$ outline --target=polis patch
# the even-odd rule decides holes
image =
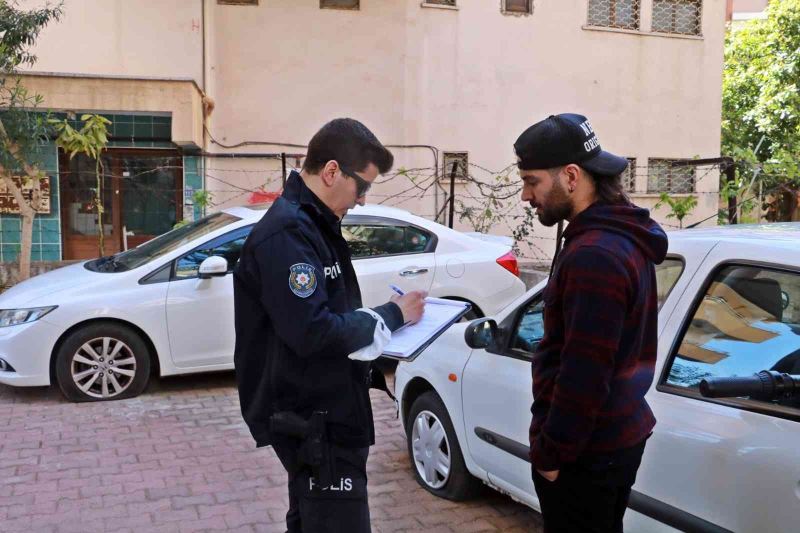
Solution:
[[[317,277],[315,269],[312,265],[305,263],[300,263],[290,266],[289,283],[290,290],[299,297],[306,298],[312,295],[315,291],[317,287]]]

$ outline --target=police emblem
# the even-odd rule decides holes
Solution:
[[[296,295],[302,298],[306,298],[313,294],[317,286],[317,277],[313,266],[305,263],[299,263],[290,266],[289,283],[290,290]]]

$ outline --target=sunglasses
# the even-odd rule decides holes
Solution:
[[[355,180],[356,184],[356,188],[357,198],[365,196],[370,189],[373,184],[353,172],[348,170],[344,167],[340,165],[339,168],[344,175],[351,178]]]

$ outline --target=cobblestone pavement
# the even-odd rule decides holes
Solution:
[[[0,532],[138,532],[243,531],[283,532],[288,503],[285,474],[271,449],[256,449],[240,417],[233,372],[155,379],[141,397],[112,403],[69,404],[55,388],[13,388],[0,385]],[[370,505],[375,533],[410,531],[448,532],[509,531],[542,531],[540,514],[491,490],[469,503],[456,503],[434,497],[418,486],[412,475],[403,437],[390,400],[373,390],[377,440],[368,462]]]

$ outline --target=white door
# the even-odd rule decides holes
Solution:
[[[238,229],[210,241],[175,261],[174,273],[170,282],[167,297],[167,319],[171,351],[174,364],[179,367],[185,367],[232,364],[235,343],[232,270],[239,258],[241,248],[251,227]],[[200,262],[213,255],[224,257],[229,263],[227,276],[201,280],[197,276]]]
[[[669,318],[659,340],[659,360],[665,368],[657,377],[657,385],[647,396],[658,421],[654,435],[650,438],[634,490],[730,531],[758,531],[773,532],[797,530],[800,503],[800,401],[769,402],[746,398],[713,401],[702,397],[697,390],[700,380],[707,377],[747,376],[764,369],[800,374],[800,249],[767,250],[755,241],[746,245],[721,243],[710,253],[692,279],[678,306]],[[769,264],[765,258],[781,257],[779,264]]]
[[[372,307],[386,303],[394,293],[388,285],[393,284],[405,291],[418,290],[430,291],[436,269],[433,247],[435,240],[430,232],[404,222],[376,217],[363,217],[356,215],[346,217],[342,227],[342,232],[351,249],[354,268],[357,274],[364,306]]]
[[[527,494],[534,494],[530,463],[527,459],[529,444],[528,432],[531,420],[530,410],[533,399],[531,381],[531,356],[536,345],[543,336],[542,312],[543,306],[539,293],[500,324],[500,328],[509,331],[502,346],[495,353],[479,349],[473,350],[464,370],[462,388],[466,439],[470,454],[477,464],[488,472],[494,482],[503,488],[506,483]]]
[[[544,334],[542,293],[538,293],[503,320],[499,328],[508,332],[504,337],[503,344],[495,353],[474,349],[465,369],[463,380],[463,398],[467,439],[471,455],[477,463],[489,473],[493,482],[504,488],[513,488],[533,500],[534,488],[531,476],[531,466],[528,460],[529,443],[530,409],[533,401],[530,358]],[[685,284],[675,285],[681,279],[682,261],[676,257],[671,257],[656,267],[659,301],[660,306],[674,292],[679,292]],[[666,307],[671,308],[672,304],[668,301]]]

